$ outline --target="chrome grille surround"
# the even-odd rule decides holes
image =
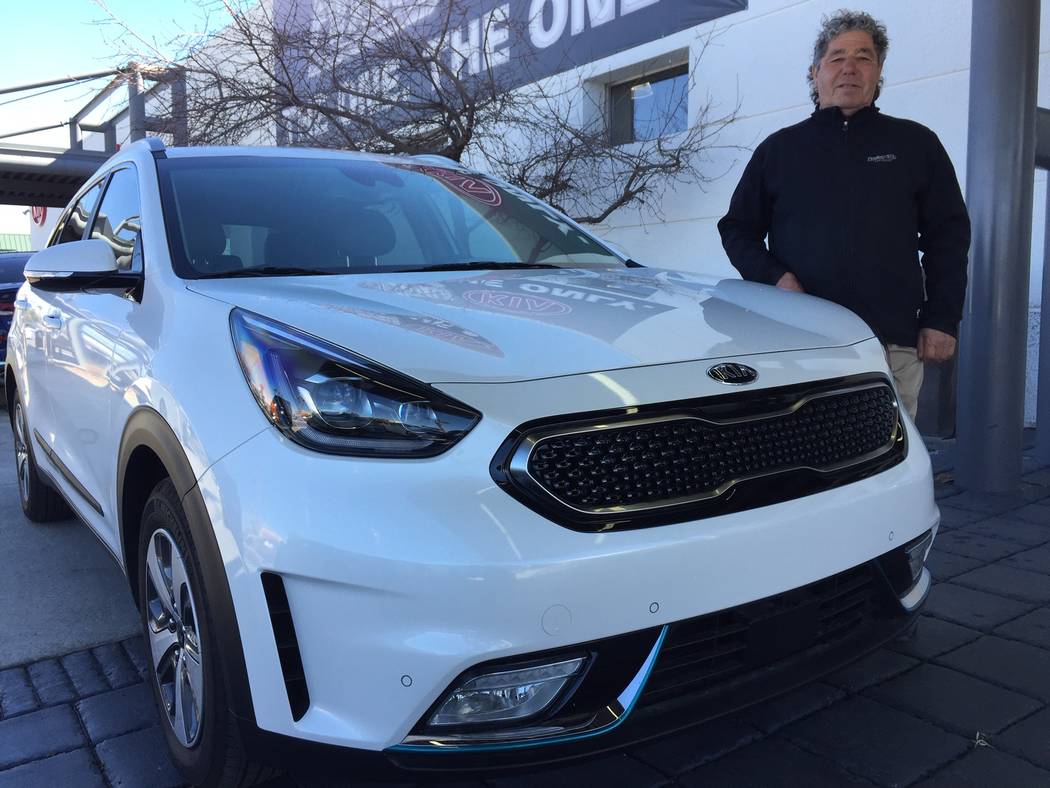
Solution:
[[[801,394],[785,407],[756,414],[713,418],[687,403],[671,403],[660,408],[666,415],[627,417],[545,426],[525,431],[505,464],[509,482],[530,499],[546,499],[548,503],[583,518],[632,517],[717,500],[741,484],[791,471],[806,470],[828,476],[876,461],[904,441],[894,390],[882,376],[865,380]],[[653,488],[605,500],[585,489],[586,483],[602,472],[597,486],[639,484],[638,475]],[[628,446],[628,457],[620,446],[619,459],[635,464],[629,468],[617,467],[613,444],[637,439],[654,440],[639,453],[637,446]],[[658,445],[669,438],[694,444],[690,451]],[[775,446],[775,440],[787,440],[787,446]],[[651,463],[655,451],[663,455]]]

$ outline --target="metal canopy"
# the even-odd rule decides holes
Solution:
[[[108,159],[110,154],[91,151],[8,144],[0,146],[0,204],[64,207],[83,183]]]

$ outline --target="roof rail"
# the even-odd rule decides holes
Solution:
[[[436,164],[447,165],[451,165],[457,168],[461,168],[464,166],[461,163],[449,157],[437,154],[416,154],[411,156],[412,160],[427,161]]]

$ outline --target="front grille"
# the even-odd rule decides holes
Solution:
[[[501,444],[490,465],[491,476],[503,490],[554,523],[579,531],[604,532],[695,520],[772,505],[864,479],[899,464],[907,455],[907,441],[891,384],[884,374],[872,373],[795,385],[735,392],[718,396],[548,418],[521,425]]]
[[[794,468],[829,470],[867,458],[892,444],[897,424],[897,411],[893,393],[885,384],[812,398],[790,412],[736,423],[721,424],[690,416],[665,418],[637,424],[594,428],[540,439],[533,448],[527,463],[528,474],[546,491],[571,508],[597,513],[614,508],[664,505],[717,496],[735,482]]]
[[[875,570],[871,565],[865,565],[801,588],[731,609],[672,624],[643,696],[647,702],[657,702],[689,693],[702,692],[806,650],[833,646],[859,631],[876,615],[881,605]]]

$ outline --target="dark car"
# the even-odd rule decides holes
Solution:
[[[24,280],[23,272],[27,261],[32,253],[19,252],[0,253],[0,368],[6,361],[7,338],[12,319],[17,292]]]

